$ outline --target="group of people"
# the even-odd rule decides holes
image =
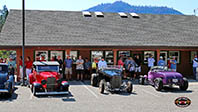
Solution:
[[[141,71],[141,60],[139,56],[140,55],[136,55],[134,59],[132,57],[128,57],[123,63],[123,59],[124,58],[120,57],[117,64],[120,66],[122,66],[124,71],[125,71],[124,74],[124,78],[127,78],[125,77],[130,76],[133,80],[133,78],[137,78],[136,77]]]
[[[96,73],[96,71],[107,67],[107,63],[103,58],[99,59],[101,60],[93,59],[92,63],[88,58],[84,58],[83,60],[82,56],[79,56],[77,60],[74,61],[70,56],[67,56],[65,60],[63,61],[59,55],[58,58],[55,57],[54,56],[52,61],[56,61],[60,64],[60,68],[62,72],[62,78],[68,80],[72,80],[73,68],[75,67],[75,69],[77,76],[77,80],[81,80],[82,81],[85,79],[90,79],[91,75],[91,73]],[[123,61],[123,59],[121,56],[116,64],[122,67],[124,71],[124,77],[130,76],[132,79],[138,77],[138,76],[140,73],[141,72],[142,62],[139,55],[135,55],[134,59],[131,57],[129,57]],[[167,64],[161,55],[160,58],[158,62],[157,61],[157,66],[166,66],[170,69],[168,70],[176,71],[177,66],[177,62],[176,57],[172,57],[171,59],[168,59]],[[30,57],[27,57],[25,61],[25,71],[27,82],[28,84],[29,80],[29,75],[32,71],[33,62]],[[1,58],[0,61],[0,63],[7,63],[9,66],[9,71],[11,71],[14,76],[16,69],[16,62],[10,58],[9,61],[4,61],[6,60]],[[198,68],[198,60],[197,55],[195,55],[193,61],[192,59],[193,66],[192,64],[193,68],[194,79],[196,79],[196,76]],[[147,57],[147,62],[148,70],[155,65],[155,60],[152,55],[149,55],[148,59]],[[20,69],[20,80],[22,83],[23,79],[23,70],[22,57],[20,57],[19,65]],[[76,66],[72,66],[75,64]]]
[[[92,62],[91,62],[87,59],[89,58],[82,59],[82,56],[79,56],[77,60],[75,61],[76,67],[77,80],[79,80],[83,81],[85,79],[90,79],[91,77],[91,73],[96,73],[97,69],[107,68],[105,67],[107,67],[107,63],[104,59],[103,57],[99,62],[97,59],[92,60],[94,61]],[[64,62],[65,68],[65,72],[66,78],[67,80],[71,80],[72,78],[72,66],[74,62],[73,61],[70,57],[71,56],[67,56],[67,57]],[[64,75],[63,76],[64,78]]]
[[[128,57],[123,63],[123,61],[122,57],[120,57],[117,64],[124,67],[125,73],[124,72],[124,77],[130,76],[132,79],[138,77],[138,76],[141,71],[142,62],[139,55],[136,55],[134,58],[134,60],[132,57]],[[170,59],[169,59],[167,63],[165,61],[161,55],[160,58],[158,62],[157,61],[157,66],[168,66],[169,70],[176,71],[177,65],[177,61],[175,57],[173,57]],[[154,65],[155,67],[155,62],[156,62],[152,55],[149,55],[148,59],[147,57],[147,65],[149,71]]]

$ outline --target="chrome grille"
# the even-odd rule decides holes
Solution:
[[[121,77],[122,76],[116,75],[111,78],[111,82],[109,83],[111,83],[111,87],[114,88],[120,88],[122,82],[120,81],[122,80]]]
[[[56,82],[56,78],[54,77],[51,77],[47,78],[47,89],[53,90],[55,88]]]

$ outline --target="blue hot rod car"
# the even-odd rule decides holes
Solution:
[[[8,64],[2,63],[0,63],[0,94],[5,94],[5,93],[9,95],[10,97],[12,95],[14,88],[14,74],[11,74],[11,72],[9,72],[9,69]]]

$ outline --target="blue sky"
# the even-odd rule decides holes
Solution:
[[[49,10],[61,10],[74,11],[78,11],[90,8],[91,7],[97,5],[101,3],[112,3],[116,1],[122,1],[120,0],[26,0],[26,9],[30,9]],[[192,15],[193,13],[193,9],[198,8],[198,0],[121,0],[128,3],[132,5],[139,5],[158,6],[165,6],[176,9],[177,10],[183,13],[188,15]],[[8,9],[21,9],[22,0],[0,0],[0,7],[5,4],[7,5]]]

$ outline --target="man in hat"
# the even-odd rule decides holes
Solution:
[[[166,65],[165,62],[166,61],[164,61],[162,56],[160,56],[160,60],[158,61],[157,66],[165,66]]]
[[[154,66],[155,60],[150,53],[148,60],[147,59],[148,63],[148,70],[152,69],[150,68]]]
[[[171,69],[172,71],[176,71],[177,67],[177,61],[175,55],[171,61],[170,60],[171,65]]]

